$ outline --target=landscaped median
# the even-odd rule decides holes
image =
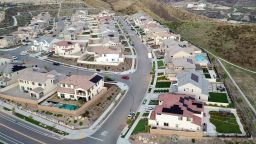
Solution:
[[[121,137],[124,138],[129,131],[132,126],[136,120],[137,118],[140,114],[140,112],[138,112],[135,114],[136,115],[132,117],[127,119],[128,128],[126,132],[124,133],[126,134],[122,134]]]
[[[61,135],[65,136],[69,134],[69,133],[62,131],[51,126],[46,125],[40,122],[35,120],[31,117],[28,117],[23,115],[19,113],[14,112],[13,114],[18,117],[26,121],[41,127],[48,130]]]

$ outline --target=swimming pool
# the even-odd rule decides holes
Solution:
[[[54,106],[57,107],[61,109],[71,110],[75,110],[79,108],[75,105],[67,104],[63,104],[59,103]]]
[[[197,54],[195,57],[195,58],[197,62],[201,62],[205,61],[205,56],[202,54]]]

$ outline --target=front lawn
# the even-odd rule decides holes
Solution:
[[[158,69],[164,69],[165,68],[165,64],[164,64],[163,60],[159,60],[157,61]]]
[[[170,82],[157,82],[155,87],[158,88],[170,88],[170,87],[172,83]]]
[[[148,120],[149,119],[143,118],[145,119],[141,119],[138,123],[134,129],[132,133],[132,135],[136,134],[140,132],[148,132],[149,131]]]
[[[159,104],[159,100],[150,100],[149,105],[158,105]]]
[[[228,103],[227,94],[225,93],[209,92],[209,96],[208,101],[213,102]]]
[[[209,112],[210,116],[210,121],[214,126],[215,124],[216,130],[219,133],[236,133],[241,134],[241,132],[239,126],[233,113],[222,113],[214,111],[210,111],[212,112]]]

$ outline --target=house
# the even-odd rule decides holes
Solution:
[[[112,20],[114,15],[115,15],[115,13],[111,13],[108,11],[105,10],[101,12],[96,16],[97,20],[104,23],[104,22],[108,22]]]
[[[150,112],[148,124],[152,127],[154,127],[160,129],[164,129],[190,131],[202,131],[203,121],[203,103],[199,101],[195,100],[195,98],[191,96],[184,95],[170,94],[163,94],[158,97],[159,103],[160,104],[156,106],[154,110]]]
[[[57,83],[65,77],[64,75],[60,74],[55,71],[45,72],[47,71],[40,71],[40,69],[36,69],[32,68],[34,69],[27,69],[22,73],[18,79],[18,83],[19,85],[20,91],[31,94],[30,95],[32,99],[33,98],[39,99],[55,90],[57,87]]]
[[[0,55],[0,66],[3,65],[5,65],[11,63],[13,60],[12,56],[8,54],[2,54],[4,55]]]
[[[99,65],[118,65],[123,62],[124,62],[123,47],[121,44],[117,44],[119,45],[109,46],[94,46],[89,48],[85,54],[85,56],[91,56],[91,60],[88,59],[88,57],[86,61],[84,57],[81,57],[79,60],[78,58],[78,63],[92,64]]]
[[[196,99],[204,101],[207,101],[208,99],[208,87],[209,83],[204,77],[202,74],[196,71],[184,71],[186,72],[178,73],[177,76],[177,83],[173,84],[171,87],[171,92],[183,94],[194,95]]]
[[[153,21],[153,19],[151,17],[147,16],[143,13],[137,13],[131,16],[131,17],[133,20],[135,24],[136,25],[140,27],[141,26],[146,23],[151,22],[149,21]]]
[[[163,51],[167,52],[166,53],[166,57],[171,58],[193,58],[195,54],[193,53],[195,53],[195,49],[190,47],[187,47],[187,45],[183,43],[173,40],[169,40],[171,41],[164,41],[163,44],[163,48],[164,46]]]
[[[68,41],[59,41],[57,42],[52,44],[52,52],[54,52],[54,54],[60,56],[70,58],[77,58],[80,56],[78,55],[74,55],[79,53],[82,52],[83,52],[83,47],[80,43],[76,42]]]
[[[171,58],[173,59],[166,60],[167,65],[165,70],[165,74],[169,80],[175,81],[177,80],[176,77],[178,73],[185,71],[192,71],[196,70],[196,66],[194,60],[191,58]]]
[[[17,44],[17,41],[15,37],[13,36],[0,36],[0,49],[3,48],[5,48],[13,46]]]
[[[0,87],[4,87],[8,86],[17,82],[17,80],[19,77],[24,71],[26,67],[27,66],[20,65],[7,64],[3,65],[0,65]]]
[[[88,16],[88,11],[86,10],[77,10],[73,16],[72,14],[71,21],[75,22],[81,20],[86,21],[86,19]]]
[[[57,91],[58,97],[63,99],[80,100],[86,101],[86,102],[90,100],[95,96],[102,90],[104,86],[104,82],[103,77],[97,74],[95,74],[91,76],[79,75],[73,75],[61,81],[60,82]]]

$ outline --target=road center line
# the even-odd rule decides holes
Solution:
[[[26,135],[16,130],[2,124],[0,124],[2,126],[15,132],[30,139],[40,143],[43,144],[47,144],[41,141]]]

